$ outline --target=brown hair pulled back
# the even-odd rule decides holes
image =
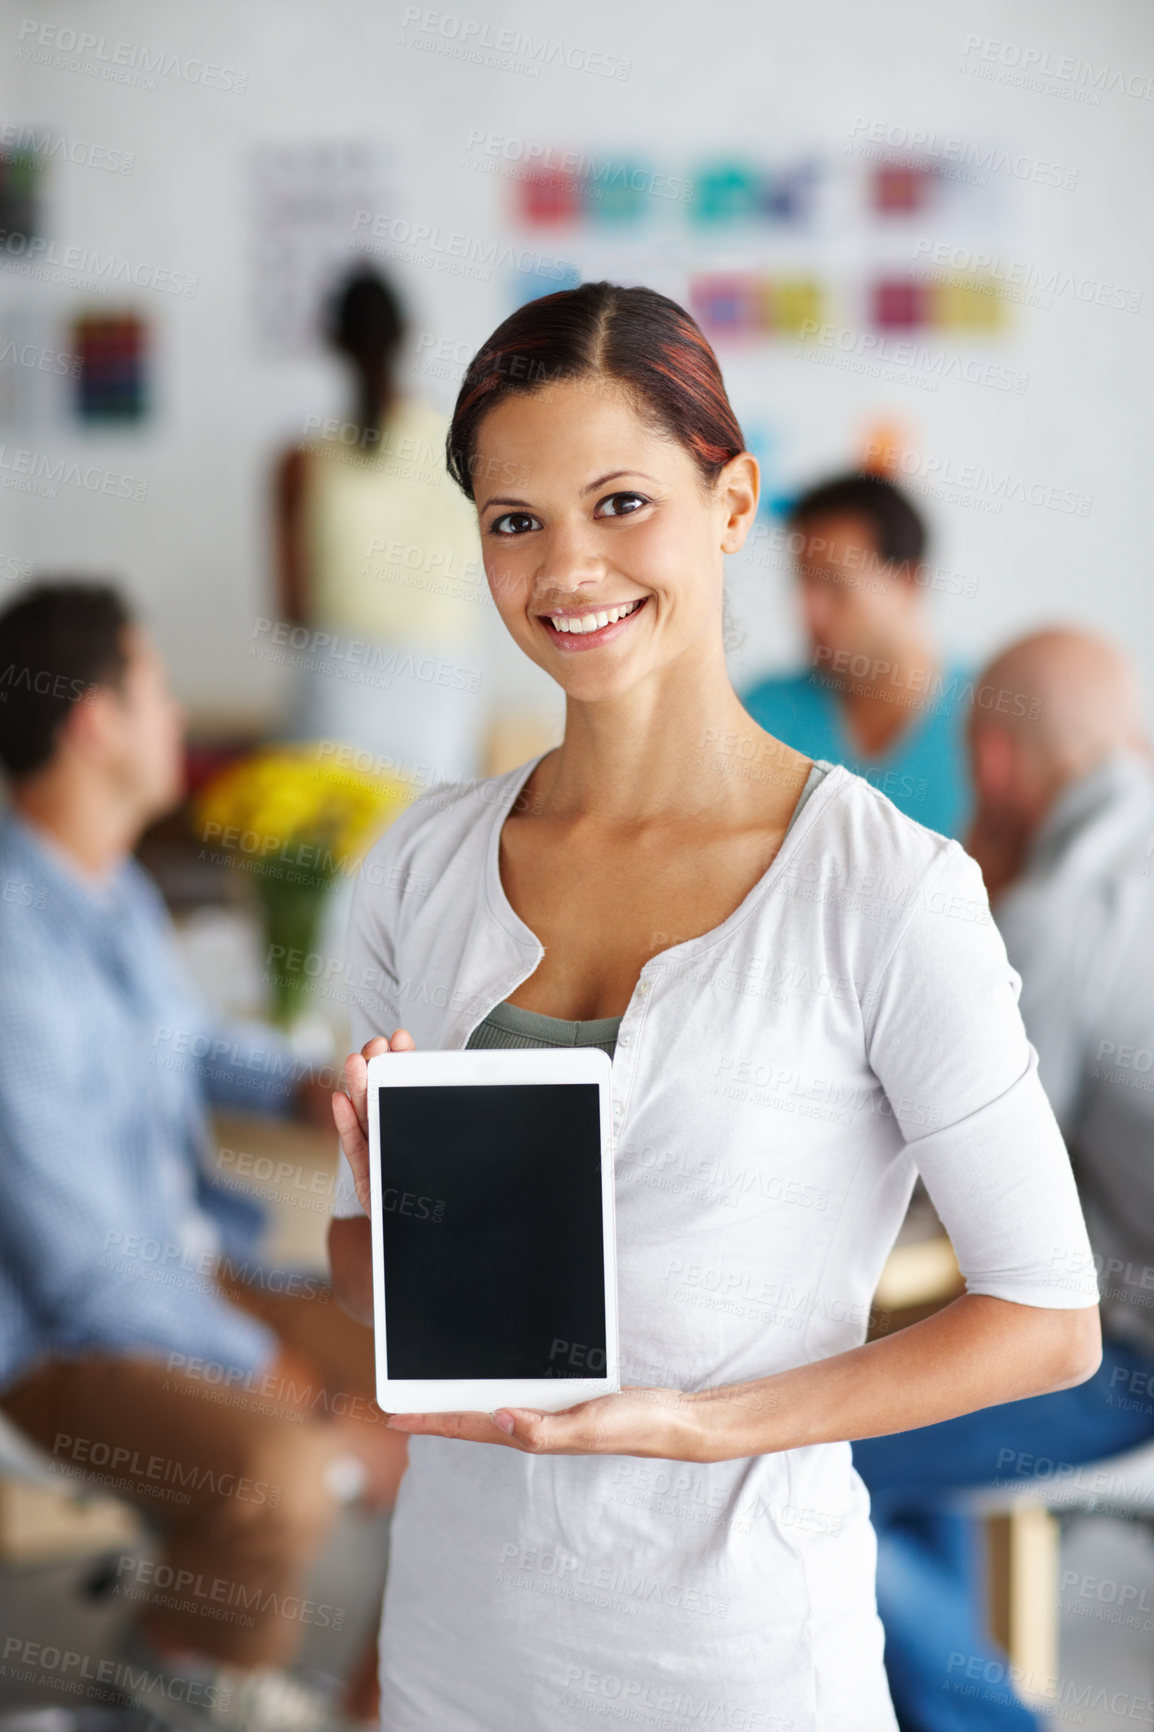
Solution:
[[[691,316],[674,301],[652,289],[595,282],[533,300],[508,316],[471,361],[460,388],[446,444],[447,468],[467,497],[474,498],[478,429],[486,413],[511,395],[531,393],[553,382],[594,377],[615,380],[624,388],[640,414],[691,453],[704,479],[711,483],[727,462],[745,448],[742,432],[730,404],[714,351]]]

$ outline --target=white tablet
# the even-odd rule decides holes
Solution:
[[[369,1060],[368,1101],[377,1401],[386,1412],[487,1411],[508,1405],[555,1411],[619,1388],[609,1056],[598,1048],[389,1053]]]

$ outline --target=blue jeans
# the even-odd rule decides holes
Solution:
[[[1017,1478],[1029,1481],[1052,1476],[1058,1463],[1076,1465],[1123,1452],[1154,1436],[1154,1360],[1116,1341],[1105,1345],[1102,1365],[1093,1378],[1075,1388],[982,1410],[915,1431],[854,1442],[854,1463],[871,1493],[871,1512],[878,1539],[878,1607],[886,1636],[885,1663],[901,1732],[1026,1732],[1041,1726],[1008,1683],[968,1695],[958,1691],[960,1654],[982,1680],[1006,1676],[997,1663],[1003,1661],[985,1629],[978,1522],[949,1510],[949,1493]]]

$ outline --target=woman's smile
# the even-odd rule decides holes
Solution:
[[[647,596],[601,609],[592,609],[579,613],[569,610],[537,615],[544,628],[560,649],[567,651],[583,651],[607,642],[621,634],[646,605]]]

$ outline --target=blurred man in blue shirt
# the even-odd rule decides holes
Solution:
[[[146,825],[176,804],[182,781],[181,719],[156,648],[110,587],[42,584],[0,618],[0,756],[13,796],[0,836],[0,1410],[66,1474],[93,1479],[141,1504],[165,1532],[164,1561],[189,1588],[183,1610],[147,1603],[129,1653],[138,1668],[180,1669],[186,1723],[220,1726],[334,1726],[336,1718],[282,1672],[302,1624],[282,1611],[327,1530],[351,1463],[387,1497],[404,1461],[372,1402],[372,1336],[337,1309],[319,1278],[264,1266],[257,1251],[264,1211],[212,1180],[209,1101],[287,1116],[307,1080],[284,1040],[269,1029],[223,1027],[184,974],[159,892],[130,855]],[[151,1601],[132,1573],[121,1590]]]
[[[876,786],[906,814],[942,834],[960,838],[966,828],[971,800],[964,728],[975,693],[962,668],[944,664],[934,644],[924,604],[926,532],[921,519],[903,493],[883,476],[851,473],[818,486],[797,499],[788,519],[797,546],[801,604],[811,648],[810,667],[792,675],[769,677],[742,696],[747,710],[764,729],[810,757],[841,763]]]

